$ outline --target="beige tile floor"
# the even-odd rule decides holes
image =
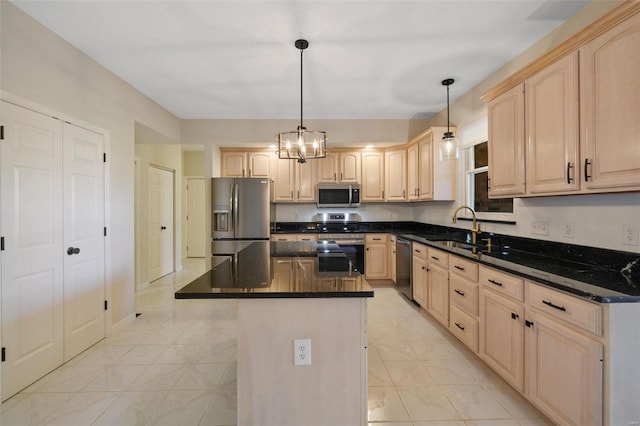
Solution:
[[[0,406],[0,425],[173,425],[234,425],[236,414],[236,375],[235,302],[231,300],[174,300],[173,292],[203,272],[204,261],[196,259],[188,259],[183,270],[157,280],[148,288],[136,294],[136,311],[143,313],[133,323],[116,331],[112,335],[32,385]],[[529,404],[498,377],[486,368],[439,324],[400,296],[389,285],[376,285],[374,298],[369,302],[369,425],[388,426],[529,426],[550,424]]]

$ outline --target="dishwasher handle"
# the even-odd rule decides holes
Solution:
[[[408,240],[406,240],[401,238],[397,238],[396,240],[396,244],[405,245],[409,245],[412,243]]]

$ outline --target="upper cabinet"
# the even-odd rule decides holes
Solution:
[[[636,2],[625,2],[509,78],[482,97],[488,102],[489,140],[489,194],[491,198],[633,191],[640,190],[640,79],[640,3]]]
[[[406,152],[405,148],[400,150],[388,151],[385,154],[386,171],[385,198],[388,201],[406,201],[407,162]]]
[[[360,183],[361,173],[361,152],[332,152],[327,154],[326,158],[320,159],[319,163],[318,182],[323,182]]]
[[[245,152],[239,152],[234,151],[230,152],[221,152],[221,177],[245,177],[245,173],[247,172],[247,160]]]
[[[362,153],[362,170],[361,193],[361,202],[379,202],[384,201],[384,178],[385,160],[383,152],[371,151],[366,151]]]
[[[640,190],[640,22],[640,12],[635,15],[584,45],[580,50],[581,123],[582,127],[580,148],[582,156],[584,187],[587,192]]]
[[[433,200],[456,200],[456,172],[457,160],[440,161],[437,152],[437,140],[441,139],[446,131],[446,127],[433,127],[412,140],[407,150],[408,192],[408,199],[424,201]],[[454,132],[456,128],[451,128]]]
[[[418,169],[419,171],[419,159],[418,144],[414,143],[407,148],[407,199],[411,201],[418,200],[419,196]]]
[[[266,151],[253,151],[249,152],[243,151],[232,151],[221,151],[221,177],[258,177],[273,178],[278,159],[274,152]]]

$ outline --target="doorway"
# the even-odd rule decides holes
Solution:
[[[151,282],[174,271],[174,182],[175,178],[174,171],[150,165],[148,171],[148,225],[149,281]]]

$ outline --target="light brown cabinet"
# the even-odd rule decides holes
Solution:
[[[389,279],[388,234],[366,234],[365,239],[365,277],[368,279]]]
[[[361,198],[361,202],[376,202],[384,201],[384,180],[385,158],[383,152],[378,152],[368,151],[362,153],[362,167]]]
[[[574,52],[547,67],[527,80],[525,97],[527,118],[526,185],[527,195],[574,192],[580,189],[578,142],[579,144],[579,112],[578,53]]]
[[[396,257],[396,235],[389,235],[389,243],[390,275],[391,280],[395,283],[396,281],[396,272],[397,268]]]
[[[478,267],[475,263],[453,256],[449,256],[449,287],[450,317],[449,330],[468,347],[475,353],[478,354],[479,322],[479,300]]]
[[[300,234],[271,234],[271,240],[274,241],[295,242],[296,241],[300,242],[309,241],[318,241],[318,234],[298,233]]]
[[[274,181],[274,202],[315,202],[316,198],[315,184],[317,177],[317,165],[314,159],[305,163],[301,163],[291,160],[281,160],[276,163]]]
[[[274,179],[275,175],[275,169],[278,159],[274,152],[266,151],[221,151],[221,177],[261,177]]]
[[[419,148],[418,143],[414,143],[407,148],[407,200],[414,201],[419,199]]]
[[[489,196],[494,198],[520,196],[525,194],[525,141],[524,84],[520,84],[490,102],[488,106],[488,162]]]
[[[436,153],[437,141],[443,137],[446,127],[432,127],[411,141],[406,151],[406,199],[423,201],[438,200],[456,200],[456,168],[457,162],[454,160],[440,161]]]
[[[344,151],[346,152],[334,152],[328,153],[326,157],[319,160],[319,166],[318,182],[323,182],[360,183],[361,179],[361,152]]]
[[[413,300],[425,309],[427,305],[427,285],[428,281],[427,246],[414,242],[412,244],[412,271],[411,276],[412,294]]]
[[[428,260],[427,279],[426,310],[436,319],[446,327],[449,328],[449,291],[448,254],[439,250],[428,248]]]
[[[387,151],[385,154],[386,174],[385,185],[385,199],[388,201],[403,201],[407,200],[406,193],[407,168],[406,163],[406,149],[401,150]]]
[[[640,12],[592,40],[580,49],[580,70],[581,150],[583,166],[584,190],[589,192],[640,190],[640,122],[639,118],[640,104],[640,48]]]

